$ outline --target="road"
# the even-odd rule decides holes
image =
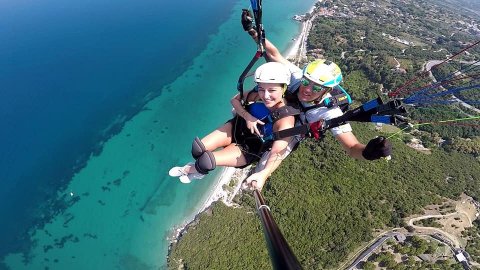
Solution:
[[[399,61],[394,57],[394,59],[397,63],[395,68],[398,69],[399,69],[401,65]]]
[[[436,79],[433,76],[431,72],[431,68],[434,66],[439,64],[443,62],[442,60],[432,60],[428,61],[425,65],[424,63],[424,70],[428,71],[429,72],[431,73],[429,74],[433,80],[435,80],[436,83]]]
[[[431,71],[431,68],[434,66],[444,61],[441,60],[431,60],[424,64],[424,70],[428,71],[429,72],[429,76],[432,80],[433,82],[437,82],[436,78],[433,75]],[[475,107],[463,101],[452,94],[452,99],[459,103],[463,106],[471,110],[477,112],[475,113],[480,113],[480,109],[478,109]],[[446,89],[441,86],[439,87],[446,91]]]
[[[415,228],[416,232],[411,234],[405,234],[408,235],[413,235],[418,234],[425,235],[429,235],[447,245],[451,248],[453,253],[461,248],[460,243],[457,237],[439,229],[434,227],[426,227],[418,226],[414,225],[414,222],[424,219],[433,218],[443,218],[451,216],[460,215],[466,215],[470,223],[472,222],[470,218],[466,213],[462,212],[457,212],[444,215],[428,215],[412,218],[406,223],[414,228]],[[377,239],[368,244],[365,250],[362,251],[360,255],[356,256],[356,258],[352,264],[346,269],[351,270],[356,269],[357,264],[366,259],[380,246],[387,240],[392,237],[401,233],[395,231],[393,230],[383,234],[377,237]]]
[[[362,261],[366,259],[370,256],[372,252],[384,243],[385,241],[394,236],[399,234],[401,233],[393,232],[387,232],[372,244],[359,255],[355,260],[347,269],[350,270],[357,269],[356,266]]]

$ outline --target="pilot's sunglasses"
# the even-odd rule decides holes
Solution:
[[[308,85],[312,84],[312,91],[315,92],[319,92],[327,88],[324,87],[319,85],[317,85],[305,78],[302,78],[301,81],[302,85],[305,86],[310,86]]]

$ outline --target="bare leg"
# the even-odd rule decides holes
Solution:
[[[247,162],[243,153],[239,147],[235,144],[231,144],[226,147],[218,151],[213,152],[213,153],[215,157],[217,166],[225,166],[234,167],[243,166],[247,164]]]
[[[223,166],[236,167],[243,166],[247,164],[247,162],[243,153],[239,147],[235,144],[231,144],[218,151],[212,152],[215,158],[216,164],[218,166]],[[195,166],[186,165],[184,168],[189,173],[197,173]]]
[[[211,151],[215,150],[221,147],[226,147],[232,144],[232,125],[229,121],[210,133],[201,140],[204,145],[206,150]],[[189,164],[185,164],[187,165],[183,166],[184,170],[189,173],[195,173],[196,171],[194,167]],[[223,166],[221,165],[223,158],[221,153],[220,155],[220,163],[217,162],[218,165]],[[218,160],[216,154],[214,154],[216,160]]]
[[[225,147],[231,144],[232,142],[232,125],[229,121],[223,125],[212,132],[203,138],[201,140],[207,150],[210,151],[216,150],[216,149],[221,147]]]

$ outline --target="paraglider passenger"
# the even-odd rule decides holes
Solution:
[[[263,183],[282,160],[292,139],[286,138],[275,140],[273,136],[274,132],[294,127],[295,117],[291,115],[283,113],[288,107],[284,98],[284,94],[290,82],[291,74],[286,66],[277,62],[270,62],[262,65],[256,69],[254,76],[256,88],[245,95],[243,105],[239,93],[230,100],[237,114],[220,127],[201,139],[195,138],[192,144],[192,156],[196,162],[173,168],[169,171],[170,176],[179,177],[182,182],[188,183],[193,179],[200,179],[218,166],[243,167],[259,159],[267,150],[269,154],[265,158],[265,166],[249,177]],[[278,117],[271,117],[273,112]]]

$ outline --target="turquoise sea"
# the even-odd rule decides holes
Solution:
[[[161,269],[165,267],[169,236],[173,227],[191,218],[203,204],[216,180],[219,170],[200,181],[185,185],[167,175],[169,167],[190,161],[190,144],[195,135],[202,137],[231,117],[229,100],[236,92],[236,80],[257,49],[255,45],[243,31],[239,21],[241,9],[249,6],[249,1],[227,0],[180,2],[148,1],[69,1],[49,0],[41,1],[22,0],[18,1],[0,1],[0,146],[1,190],[0,269]],[[286,51],[301,26],[291,19],[293,15],[307,12],[316,0],[265,0],[264,5],[264,24],[267,35],[282,51]]]

